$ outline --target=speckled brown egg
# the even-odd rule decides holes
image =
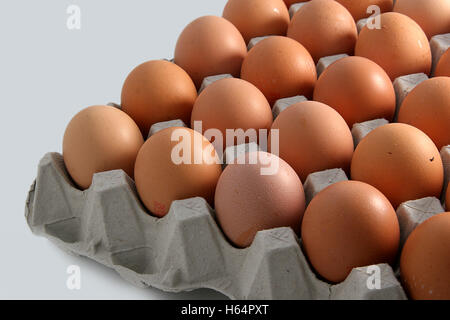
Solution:
[[[319,78],[314,91],[314,100],[327,104],[339,112],[351,128],[356,123],[382,118],[391,121],[395,113],[396,99],[394,88],[389,77],[383,69],[375,63],[366,58],[360,57],[347,57],[337,61],[331,65],[323,72]]]
[[[450,48],[446,50],[446,51],[440,58],[435,71],[435,77],[444,76],[450,77]]]
[[[86,189],[91,185],[93,176],[96,173],[113,170],[122,169],[133,179],[135,159],[144,141],[140,131],[135,122],[125,113],[115,107],[105,106],[91,106],[81,111],[73,117],[66,129],[63,140],[63,154],[64,162],[69,173],[76,184],[82,189]]]
[[[419,24],[426,34],[429,39],[435,35],[440,34],[450,33],[450,0],[397,0],[394,7],[393,11],[407,15]]]
[[[398,122],[409,124],[421,130],[431,138],[439,150],[443,147],[450,144],[450,77],[436,77],[422,82],[409,93],[403,102],[400,109],[398,117]]]
[[[322,103],[313,101],[307,101],[298,103],[281,112],[272,125],[272,130],[279,132],[279,139],[273,139],[272,133],[269,137],[269,150],[273,153],[278,153],[281,158],[290,164],[304,182],[309,174],[327,169],[340,168],[348,170],[351,162],[354,146],[352,135],[344,119],[332,108]]]
[[[392,80],[400,76],[417,73],[424,73],[428,75],[431,69],[431,63],[432,59],[430,46],[427,37],[418,24],[408,17],[402,14],[394,12],[380,14],[380,20],[381,24],[380,28],[375,28],[371,29],[366,25],[361,31],[355,47],[355,55],[365,57],[375,62],[385,70]]]
[[[280,35],[285,36],[290,20],[289,12],[284,3],[283,0],[229,0],[227,3],[223,12],[223,17],[233,23],[240,32],[247,44],[253,37],[272,35]]]
[[[373,5],[378,6],[378,7],[382,13],[392,11],[393,7],[393,0],[356,0],[358,1],[352,0],[335,0],[344,6],[352,15],[355,21],[359,21],[361,19],[366,18],[374,14],[374,12],[367,12],[369,7]]]
[[[257,43],[249,52],[243,63],[241,73],[241,78],[252,83],[261,90],[272,106],[276,100],[297,95],[304,95],[311,98],[317,76],[316,68],[313,60],[307,50],[300,44],[296,41],[286,37],[276,36],[272,36]]]
[[[248,142],[258,142],[258,138],[260,133],[259,129],[265,129],[267,134],[273,122],[273,117],[270,105],[261,91],[252,84],[244,80],[233,78],[218,80],[206,88],[199,96],[193,108],[191,120],[191,127],[195,129],[195,122],[200,122],[201,126],[201,133],[204,133],[211,129],[218,129],[224,138],[217,141],[222,141],[222,147]],[[235,139],[226,139],[227,135],[227,130],[240,130],[244,133],[241,137],[242,141]],[[249,129],[253,129],[253,136],[250,131],[246,142],[244,135]]]
[[[135,172],[136,188],[143,203],[155,216],[162,217],[168,213],[172,201],[187,199],[193,197],[204,197],[211,205],[214,198],[214,192],[217,182],[222,171],[217,155],[211,143],[199,133],[188,128],[172,127],[161,131],[151,136],[143,145],[136,159]]]
[[[199,88],[204,78],[208,76],[223,74],[230,74],[236,77],[239,77],[242,62],[247,54],[247,46],[242,36],[237,28],[230,22],[222,17],[210,16],[204,16],[193,21],[185,28],[179,37],[176,45],[174,57],[175,63],[185,70],[192,78],[197,88]]]
[[[121,99],[122,110],[133,118],[140,128],[144,136],[147,137],[150,126],[158,122],[180,119],[186,123],[190,123],[190,116],[193,105],[197,97],[197,91],[193,82],[187,73],[178,66],[170,62],[162,60],[155,60],[146,62],[136,67],[128,76],[123,85]]]
[[[258,231],[280,227],[291,227],[295,232],[299,233],[305,206],[305,198],[302,184],[295,172],[286,162],[274,155],[263,152],[252,152],[241,156],[233,163],[227,166],[218,182],[215,197],[215,206],[218,222],[228,239],[237,247],[247,247],[251,245],[255,236]],[[263,174],[263,170],[268,170],[267,174]],[[250,160],[252,156],[255,160]]]
[[[405,124],[396,123],[382,126],[369,133],[359,144],[355,151],[351,166],[351,179],[368,183],[380,190],[391,202],[395,208],[405,201],[420,199],[425,197],[432,196],[439,198],[442,191],[444,176],[442,159],[438,150],[430,138],[424,133],[415,127]]]
[[[315,270],[324,278],[333,283],[343,282],[353,268],[386,263],[394,263],[398,249],[400,233],[398,220],[394,209],[388,200],[380,191],[365,183],[354,181],[344,181],[332,185],[315,196],[307,208],[303,220],[301,233],[303,246],[310,261]]]
[[[450,216],[450,212],[447,212],[433,216],[418,226],[411,234],[408,238],[401,254],[400,267],[402,280],[407,292],[412,299],[419,300],[450,300]]]
[[[345,54],[353,55],[354,49],[358,35],[355,21],[345,7],[338,3],[332,0],[312,0],[301,7],[295,14],[289,26],[287,34],[288,37],[294,39],[303,45],[310,53],[316,63],[323,57],[339,54]]]

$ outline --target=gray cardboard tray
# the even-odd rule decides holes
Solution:
[[[370,289],[368,283],[372,275],[369,267],[355,268],[343,283],[332,285],[320,280],[311,269],[301,249],[301,242],[290,228],[281,228],[259,232],[250,248],[238,249],[230,245],[215,221],[214,212],[203,198],[196,198],[173,202],[169,214],[163,218],[156,218],[148,214],[139,200],[134,183],[122,170],[118,170],[95,174],[91,188],[82,192],[75,188],[65,168],[62,156],[57,153],[47,153],[40,162],[36,180],[31,186],[26,203],[25,215],[29,226],[34,233],[47,238],[66,251],[90,258],[117,271],[121,277],[137,286],[144,287],[151,286],[169,292],[189,291],[199,288],[210,288],[220,292],[232,299],[406,299],[406,295],[389,265],[384,264],[377,266],[380,274],[381,286],[377,289]]]

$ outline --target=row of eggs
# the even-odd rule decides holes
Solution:
[[[381,15],[382,29],[364,28],[358,36],[352,15],[340,4],[331,0],[312,0],[300,8],[284,30],[263,29],[288,11],[286,6],[278,1],[229,0],[223,18],[211,16],[199,18],[187,26],[178,39],[174,61],[149,61],[135,68],[126,79],[122,92],[122,110],[106,106],[88,107],[75,116],[69,124],[64,135],[63,154],[67,169],[76,184],[83,189],[89,188],[94,173],[122,168],[134,181],[142,202],[152,214],[161,217],[167,213],[173,200],[202,196],[215,206],[218,221],[229,240],[238,247],[249,246],[258,230],[289,225],[299,234],[310,262],[321,276],[331,282],[342,282],[353,267],[385,262],[394,263],[399,250],[399,227],[394,208],[405,201],[430,196],[440,197],[443,189],[444,175],[439,149],[450,144],[450,80],[448,51],[442,58],[434,77],[422,83],[408,95],[400,109],[398,123],[385,125],[371,132],[355,149],[350,129],[356,123],[383,117],[392,122],[395,112],[395,95],[392,82],[397,76],[420,72],[431,73],[431,54],[427,37],[417,23],[403,14],[389,12]],[[200,157],[204,162],[200,164],[174,164],[171,154],[178,142],[172,139],[176,129],[188,140],[200,139],[201,145],[191,143],[191,159],[212,145],[201,133],[188,128],[167,128],[144,140],[153,124],[178,118],[193,127],[194,121],[201,121],[203,130],[215,128],[224,133],[228,129],[263,129],[279,131],[279,158],[271,153],[272,142],[269,137],[268,153],[259,152],[258,156],[280,163],[276,174],[265,176],[260,173],[262,162],[251,165],[237,161],[222,169],[215,152]],[[402,273],[411,297],[450,297],[450,280],[437,285],[437,271],[449,262],[449,255],[435,254],[433,262],[435,277],[425,279],[427,291],[422,290],[416,270],[423,270],[423,248],[438,250],[429,243],[449,240],[443,232],[449,233],[450,214],[443,214],[419,228],[426,236],[411,236],[402,253]],[[302,183],[309,174],[330,168],[343,168],[355,180],[336,184],[319,193],[306,208]],[[298,103],[285,110],[273,121],[271,108],[277,99],[303,94],[314,100]],[[334,62],[317,80],[315,64],[320,57],[339,53],[357,54]],[[237,77],[217,81],[198,94],[198,89],[204,77],[226,73]],[[246,42],[253,36],[276,34],[258,43],[247,53]],[[241,27],[239,20],[250,24]],[[258,19],[267,19],[260,26]]]

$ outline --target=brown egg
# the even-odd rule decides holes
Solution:
[[[424,73],[428,75],[431,69],[431,49],[427,37],[418,24],[414,22],[411,18],[401,14],[393,12],[388,12],[380,15],[381,28],[369,29],[367,25],[361,30],[355,49],[355,55],[365,57],[375,62],[385,70],[392,80],[400,76],[417,73]]]
[[[223,12],[223,17],[233,23],[240,32],[247,43],[254,37],[272,35],[280,35],[285,36],[290,20],[289,12],[284,3],[283,0],[229,0],[227,3]]]
[[[152,136],[145,142],[136,159],[135,171],[136,187],[143,203],[155,216],[162,217],[168,213],[172,201],[186,199],[193,197],[202,197],[212,204],[215,188],[221,172],[221,167],[213,146],[199,133],[187,128],[173,127],[161,131]]]
[[[202,127],[202,133],[209,129],[216,129],[220,130],[224,139],[227,137],[226,129],[243,129],[245,133],[249,129],[254,129],[254,136],[250,138],[247,142],[258,142],[259,129],[263,129],[270,130],[273,120],[271,108],[267,100],[260,90],[247,81],[235,78],[218,80],[206,88],[199,96],[193,108],[191,120],[191,127],[195,129],[195,121],[201,121]],[[223,147],[240,143],[237,139],[223,141]]]
[[[286,4],[287,8],[290,8],[291,5],[297,3],[306,2],[310,0],[284,0],[285,4]]]
[[[402,252],[400,263],[401,275],[402,280],[407,292],[412,299],[417,300],[450,300],[450,216],[450,212],[447,212],[433,216],[418,226],[411,234],[407,240]]]
[[[272,153],[276,153],[278,143],[280,157],[290,164],[304,182],[309,174],[316,172],[334,168],[341,168],[348,171],[351,162],[354,146],[352,135],[345,121],[335,110],[328,106],[319,102],[309,101],[298,103],[286,109],[277,117],[272,126],[272,130],[279,130],[279,141],[273,140],[271,134],[269,138],[269,149]]]
[[[450,144],[450,77],[437,77],[425,81],[420,84],[409,93],[403,102],[400,109],[398,117],[398,122],[409,124],[421,130],[431,138],[439,150],[443,147]]]
[[[332,0],[312,0],[300,8],[294,16],[288,28],[287,36],[301,43],[310,53],[316,63],[323,57],[339,54],[345,54],[353,55],[355,45],[358,35],[355,22],[350,13],[340,4]]]
[[[320,76],[314,91],[314,100],[327,104],[339,112],[351,128],[356,123],[382,118],[391,121],[395,113],[396,99],[394,88],[390,79],[384,70],[375,63],[368,59],[361,57],[349,57],[338,60],[328,67]]]
[[[245,42],[240,33],[233,24],[224,18],[213,16],[204,16],[193,21],[185,28],[179,37],[176,46],[174,57],[175,63],[185,70],[191,77],[198,89],[204,78],[208,76],[223,74],[230,74],[236,77],[239,77],[242,62],[247,54],[247,47]]]
[[[351,0],[335,0],[344,6],[352,15],[355,21],[359,21],[361,19],[366,18],[374,14],[374,12],[367,12],[368,8],[373,5],[379,6],[380,12],[387,12],[392,11],[393,7],[393,0],[357,0],[359,1]]]
[[[194,83],[186,72],[178,66],[170,62],[161,60],[145,62],[134,69],[128,76],[123,86],[122,93],[122,109],[134,119],[140,128],[146,138],[151,125],[159,122],[180,119],[186,123],[190,123],[190,116],[194,102],[197,97],[197,92]]]
[[[353,268],[386,263],[394,263],[398,249],[400,236],[399,225],[395,211],[392,206],[383,194],[375,188],[365,183],[354,181],[344,181],[332,185],[321,192],[314,197],[307,208],[303,220],[301,233],[303,246],[310,261],[315,270],[324,278],[333,283],[343,282],[349,274]]]
[[[63,140],[63,156],[66,167],[70,175],[76,184],[82,189],[86,189],[91,185],[93,176],[96,173],[120,169],[124,170],[132,179],[136,156],[144,141],[140,131],[138,127],[135,123],[127,114],[116,108],[108,106],[91,106],[81,111],[73,117],[66,129]]]
[[[261,90],[271,105],[278,99],[299,95],[311,96],[313,91],[317,76],[315,65],[313,60],[307,50],[299,43],[287,37],[273,36],[258,42],[249,52],[242,65],[241,78],[250,82]]]
[[[246,247],[250,246],[257,232],[262,230],[280,227],[291,227],[295,232],[299,233],[305,206],[305,198],[302,184],[295,172],[288,164],[276,156],[263,152],[254,152],[240,157],[234,163],[227,166],[218,182],[215,197],[215,204],[217,219],[222,229],[230,241],[238,247]],[[263,175],[261,170],[271,166],[275,169],[271,174]],[[253,155],[254,161],[250,160]]]
[[[449,33],[450,31],[450,0],[444,0],[397,0],[394,7],[394,11],[408,16],[418,23],[424,31],[429,39],[435,35]]]
[[[444,76],[450,77],[450,47],[441,57],[437,65],[435,72],[435,77]]]
[[[368,183],[380,190],[391,202],[395,209],[405,201],[420,199],[429,196],[440,197],[444,177],[442,160],[438,150],[430,138],[420,130],[409,125],[396,123],[385,125],[374,130],[361,141],[355,151],[351,166],[351,179]]]

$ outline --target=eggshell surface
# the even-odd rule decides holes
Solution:
[[[450,77],[436,77],[422,82],[409,93],[403,102],[398,115],[398,121],[404,123],[409,124],[421,130],[431,138],[439,150],[443,147],[450,144]]]
[[[210,16],[205,16],[197,19],[190,23],[181,33],[176,44],[174,59],[175,63],[185,70],[193,80],[197,88],[200,88],[203,79],[208,76],[223,74],[230,74],[235,77],[239,77],[242,62],[247,54],[247,46],[242,36],[237,28],[230,22],[222,17]]]
[[[366,18],[374,14],[374,13],[371,9],[368,13],[368,8],[373,5],[379,8],[381,13],[392,11],[393,7],[393,0],[357,0],[359,1],[351,0],[335,0],[344,6],[352,15],[356,22],[361,19]]]
[[[187,73],[178,66],[170,62],[161,60],[156,60],[143,63],[134,69],[128,76],[122,88],[121,102],[122,110],[133,118],[140,128],[144,136],[146,137],[151,126],[159,122],[180,119],[186,123],[190,123],[190,116],[194,102],[197,97],[197,91],[193,82]]]
[[[144,142],[140,130],[133,120],[127,114],[116,108],[108,106],[91,106],[81,111],[73,117],[66,129],[63,140],[63,154],[64,162],[69,173],[76,184],[82,189],[86,189],[91,185],[93,176],[96,173],[121,169],[133,179],[134,173],[134,165],[139,150]]]
[[[312,173],[328,169],[341,168],[348,171],[351,162],[354,146],[352,135],[344,119],[332,108],[322,103],[313,101],[301,102],[289,107],[285,110],[277,117],[272,126],[272,130],[278,130],[279,134],[279,141],[272,138],[272,133],[269,137],[269,149],[273,153],[279,149],[279,156],[288,163],[290,164],[300,177],[302,181],[306,181],[307,176]]]
[[[311,97],[317,78],[316,68],[313,60],[307,50],[300,44],[296,41],[286,37],[276,36],[272,36],[257,43],[249,52],[243,63],[241,73],[241,78],[255,85],[264,94],[271,105],[277,100],[282,98],[300,95]]]
[[[450,1],[446,0],[397,0],[394,7],[393,11],[407,15],[419,24],[426,34],[430,40],[434,35],[441,34],[450,33]]]
[[[287,36],[301,43],[310,53],[316,63],[323,57],[339,54],[345,54],[353,55],[354,49],[358,35],[355,22],[350,13],[341,5],[333,0],[312,0],[301,7],[295,14],[288,28]]]
[[[398,249],[400,234],[398,220],[394,209],[385,196],[375,188],[365,183],[354,181],[347,181],[334,184],[325,189],[314,197],[306,210],[302,225],[302,243],[310,262],[316,271],[327,280],[333,283],[343,282],[354,267],[374,265],[381,263],[394,263]]]
[[[439,198],[442,190],[444,177],[443,164],[438,150],[430,138],[420,130],[407,124],[396,123],[382,126],[369,133],[359,144],[354,153],[351,166],[351,179],[365,182],[377,188],[391,201],[395,209],[403,202],[433,196]]]
[[[254,136],[249,136],[250,140],[246,142],[258,142],[259,130],[266,129],[266,136],[272,124],[273,118],[271,108],[267,100],[260,90],[247,81],[235,78],[218,80],[209,86],[201,93],[194,106],[191,119],[191,126],[193,129],[196,121],[201,121],[202,133],[210,129],[217,129],[221,131],[222,137],[227,141],[223,141],[223,147],[239,143],[238,139],[226,139],[227,135],[227,129],[232,130],[242,129],[245,134],[249,129],[253,129]],[[245,144],[245,140],[240,142]]]
[[[142,147],[136,159],[135,172],[136,188],[144,205],[156,216],[161,217],[168,213],[172,201],[187,199],[193,197],[203,197],[211,204],[214,198],[214,192],[217,182],[222,170],[213,146],[199,133],[187,128],[173,127],[161,131],[151,136]]]
[[[447,212],[433,216],[418,226],[411,234],[406,242],[401,255],[400,264],[401,277],[407,292],[412,299],[417,300],[449,300],[450,298],[450,235],[450,212]]]
[[[272,35],[281,35],[285,37],[290,20],[289,12],[284,3],[283,0],[229,0],[226,5],[223,12],[223,17],[233,23],[240,32],[247,44],[253,37]]]
[[[355,49],[355,55],[365,57],[375,62],[383,68],[390,77],[392,81],[401,76],[416,73],[424,73],[428,75],[430,72],[432,59],[430,46],[427,37],[418,24],[408,17],[402,14],[394,12],[388,12],[380,15],[380,28],[375,28],[369,29],[367,25],[360,32]]]
[[[295,172],[286,162],[276,156],[263,152],[256,152],[243,155],[233,163],[227,166],[218,182],[215,197],[215,204],[217,219],[222,229],[230,241],[237,247],[246,247],[250,246],[257,232],[261,230],[283,227],[291,227],[295,232],[299,233],[305,206],[305,198],[302,184]],[[261,168],[269,169],[272,165],[275,169],[272,174],[262,175]],[[256,157],[254,162],[249,162],[252,155]]]
[[[383,118],[391,122],[395,112],[396,100],[394,88],[392,83],[389,77],[384,70],[375,63],[368,59],[361,57],[346,57],[335,62],[326,69],[319,78],[314,91],[314,100],[324,103],[330,106],[340,113],[350,127],[357,123],[361,123],[370,120]]]

